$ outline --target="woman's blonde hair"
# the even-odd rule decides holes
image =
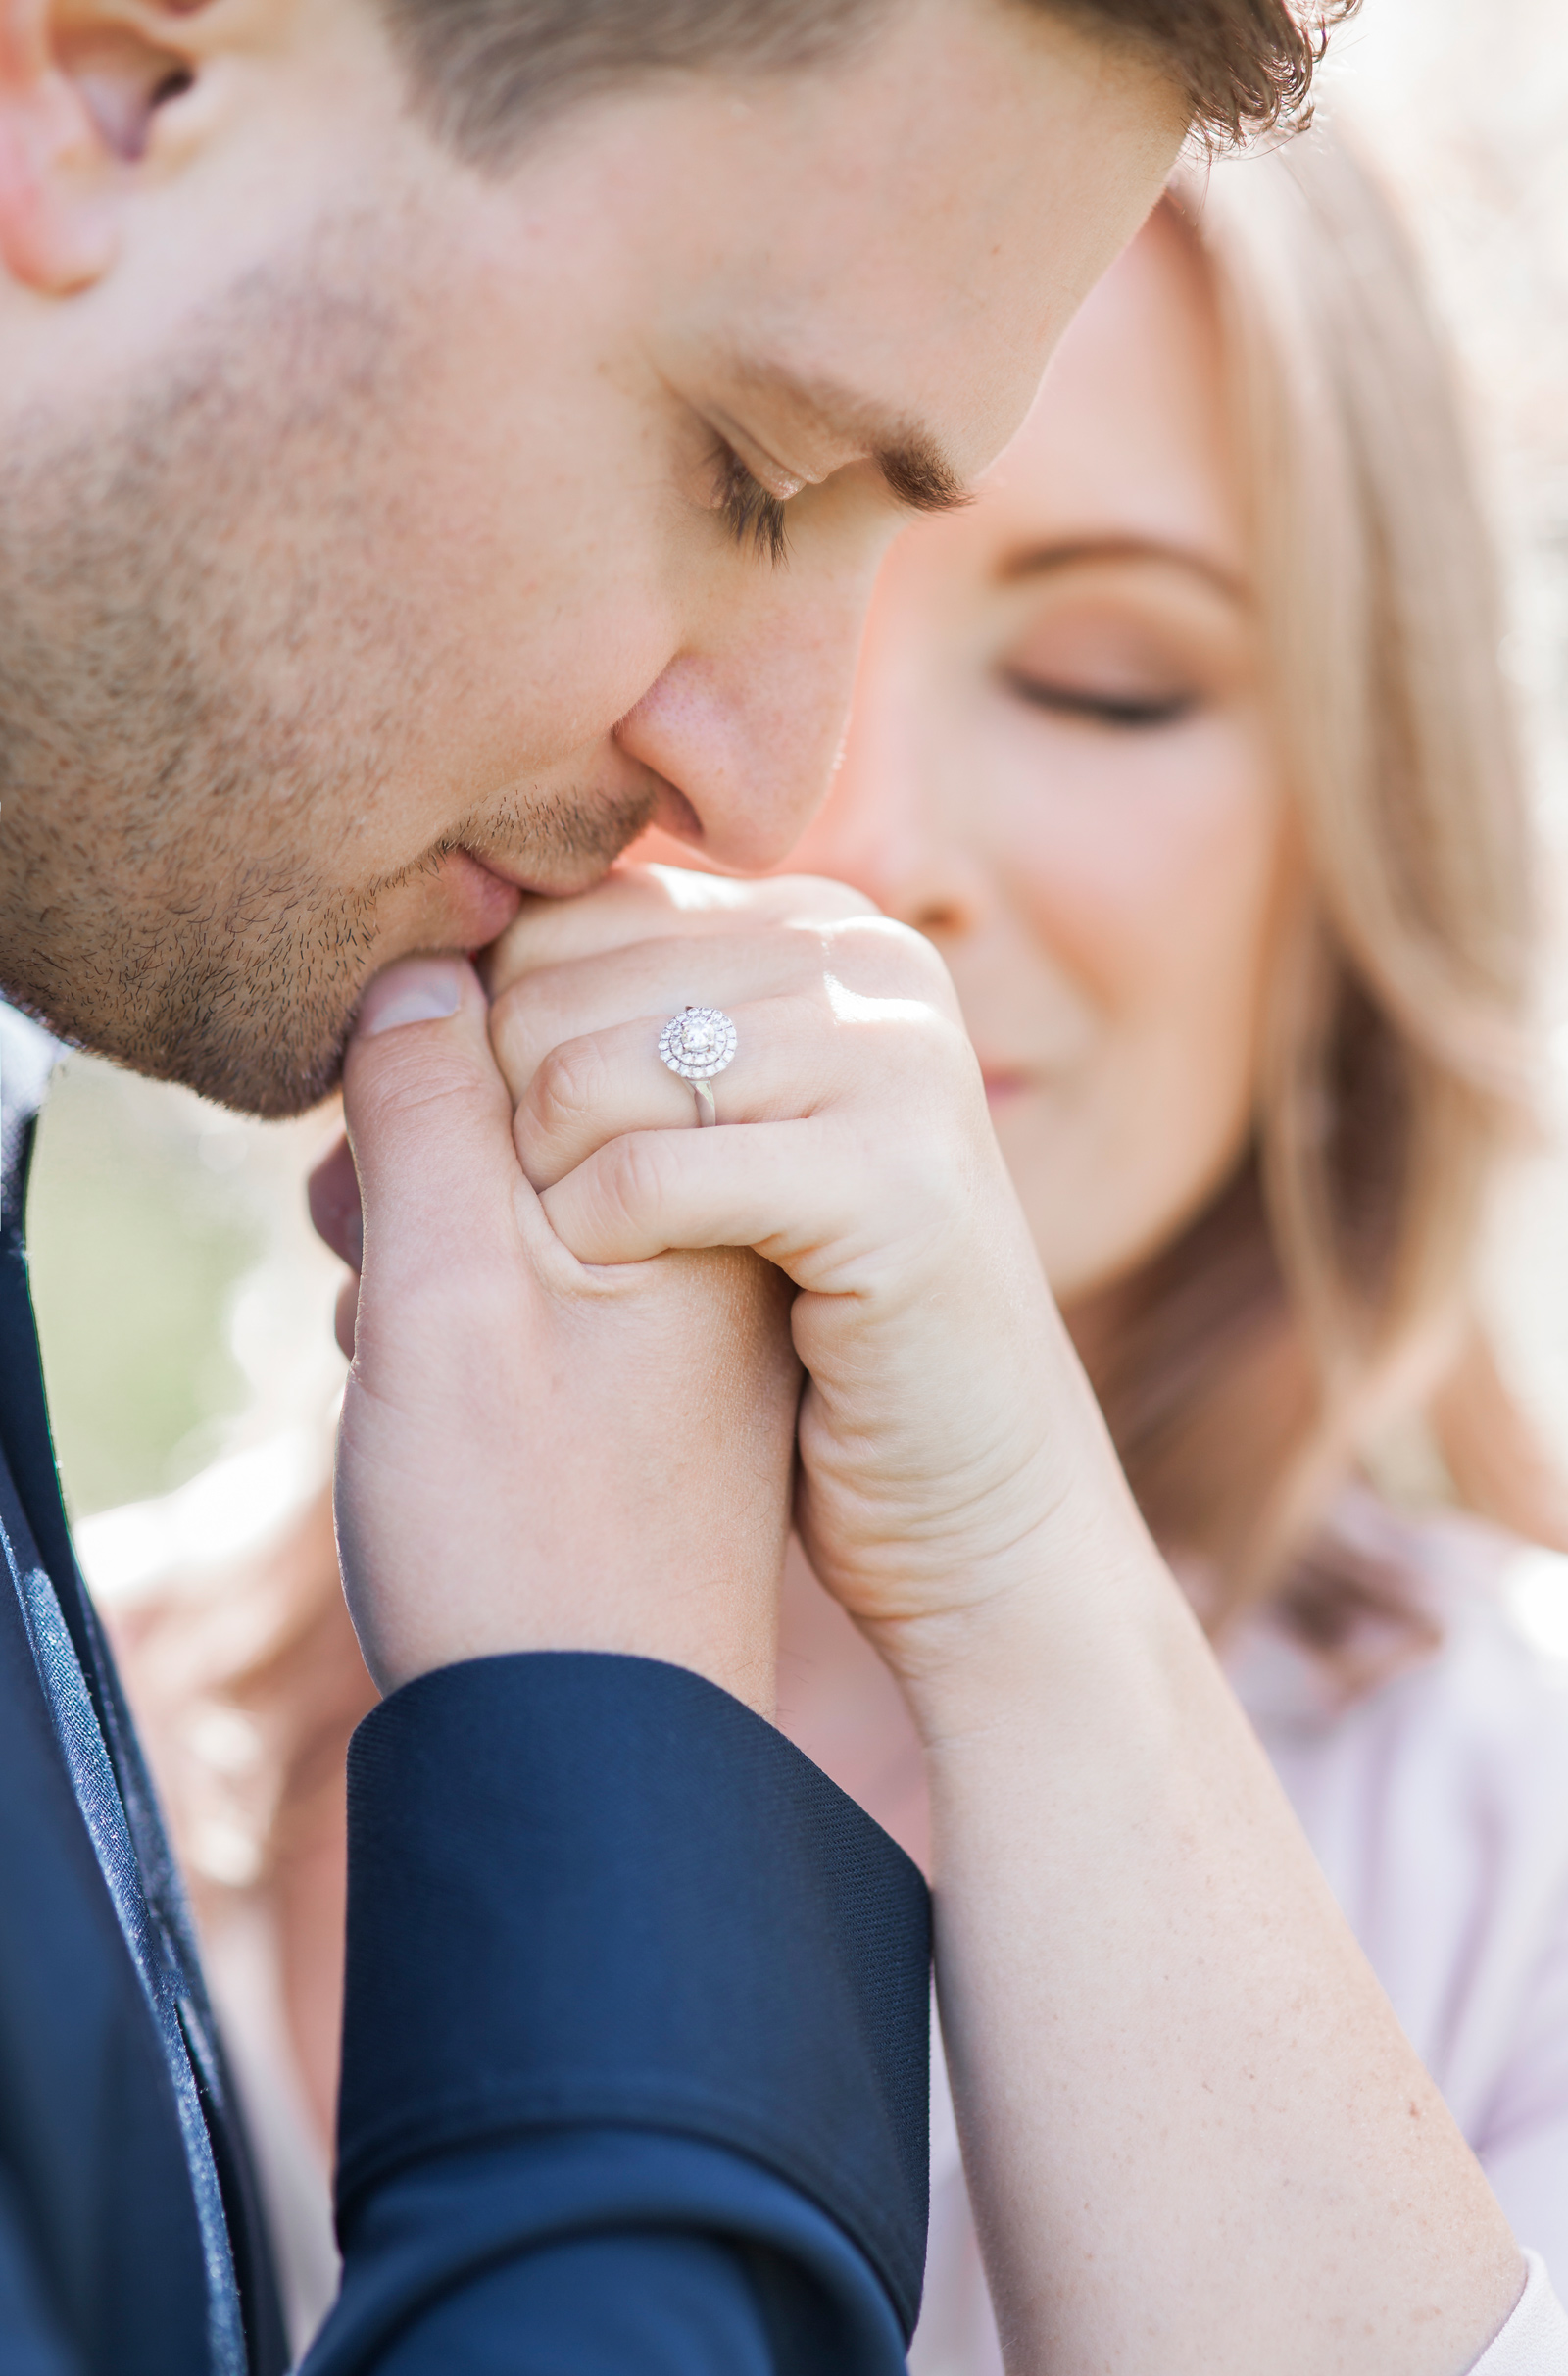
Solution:
[[[1168,199],[1204,260],[1219,322],[1233,449],[1244,479],[1270,687],[1305,865],[1273,967],[1253,1147],[1240,1173],[1194,1226],[1121,1293],[1096,1379],[1136,1492],[1166,1548],[1202,1561],[1218,1625],[1274,1590],[1307,1637],[1332,1652],[1357,1609],[1399,1586],[1324,1526],[1336,1495],[1373,1440],[1400,1413],[1431,1409],[1459,1496],[1541,1533],[1540,1473],[1472,1317],[1483,1209],[1501,1153],[1529,1125],[1534,945],[1527,814],[1499,653],[1501,622],[1495,571],[1449,364],[1397,216],[1348,149],[1317,130],[1279,150],[1183,178]]]

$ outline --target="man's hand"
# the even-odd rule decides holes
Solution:
[[[405,962],[371,985],[344,1072],[345,1111],[359,1193],[340,1154],[321,1167],[312,1195],[318,1227],[361,1273],[337,1466],[336,1522],[348,1600],[371,1672],[383,1690],[463,1658],[523,1650],[587,1649],[648,1656],[685,1665],[771,1713],[776,1589],[787,1533],[798,1371],[788,1339],[785,1283],[754,1255],[670,1253],[611,1268],[582,1263],[547,1221],[514,1150],[512,1102],[490,1049],[485,996],[471,967],[445,958]]]

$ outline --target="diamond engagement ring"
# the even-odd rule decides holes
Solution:
[[[699,1127],[716,1124],[716,1109],[709,1081],[726,1068],[736,1053],[737,1037],[735,1022],[721,1010],[689,1006],[665,1024],[659,1040],[659,1054],[666,1067],[693,1085],[697,1103],[697,1119]]]

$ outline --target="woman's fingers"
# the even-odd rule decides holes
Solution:
[[[491,1014],[491,1044],[515,1105],[521,1105],[537,1072],[557,1049],[626,1025],[647,1031],[649,1064],[662,1070],[656,1045],[664,1023],[688,1005],[718,1007],[737,1018],[742,1006],[794,997],[811,1028],[828,1038],[868,1008],[882,1014],[891,1002],[939,1013],[957,1026],[957,1010],[946,971],[931,946],[906,928],[873,915],[757,933],[730,931],[707,940],[676,936],[639,940],[610,951],[549,966],[516,981],[494,1001]]]
[[[759,929],[750,887],[722,885],[724,929],[705,934],[666,931],[557,961],[514,978],[491,1009],[492,1045],[515,1106],[514,1136],[519,1161],[561,1244],[593,1266],[637,1262],[665,1252],[752,1246],[804,1284],[873,1259],[877,1237],[945,1228],[974,1147],[992,1145],[979,1073],[945,967],[927,940],[870,912],[824,916],[821,900],[803,910],[800,885],[775,885],[776,919]],[[694,1086],[661,1061],[661,1030],[687,1005],[720,1008],[737,1027],[734,1059],[708,1083],[720,1128],[700,1131]],[[614,912],[640,931],[651,908],[634,889]],[[565,917],[554,934],[557,953],[572,942]],[[947,1112],[958,1129],[932,1126]]]
[[[519,1099],[538,1064],[560,1043],[640,1016],[656,1017],[656,1031],[686,1005],[714,1006],[733,1012],[735,1003],[798,992],[826,996],[831,986],[871,997],[905,993],[914,988],[953,1008],[947,976],[930,945],[905,927],[873,915],[739,932],[732,928],[705,938],[684,933],[645,936],[608,950],[540,966],[492,998],[491,1042],[514,1099]]]
[[[519,1159],[530,1182],[539,1191],[552,1186],[610,1141],[634,1133],[694,1128],[699,1120],[694,1084],[667,1068],[658,1054],[662,1016],[646,1016],[553,1047],[535,1068],[517,1107],[514,1131]],[[808,1117],[838,1094],[847,1054],[837,1037],[812,1028],[804,1000],[783,996],[728,1008],[737,1028],[737,1049],[729,1067],[707,1083],[717,1122],[727,1126]]]
[[[659,1070],[658,1038],[665,1022],[687,1005],[718,1007],[734,1015],[741,1005],[797,991],[809,972],[800,950],[773,938],[738,941],[730,937],[708,948],[681,940],[642,941],[619,950],[547,968],[517,983],[494,1002],[491,1014],[491,1043],[515,1104],[520,1103],[535,1073],[557,1047],[624,1026],[638,1026],[648,1033],[649,1060]]]
[[[799,992],[725,1006],[736,1028],[736,1051],[727,1068],[708,1081],[715,1122],[729,1130],[853,1110],[863,1132],[876,1133],[883,1113],[893,1133],[907,1132],[945,1081],[959,1096],[966,1079],[976,1118],[983,1119],[983,1091],[976,1063],[959,1024],[926,1002],[905,997],[873,998],[820,977]],[[693,1130],[699,1119],[694,1085],[665,1066],[658,1051],[663,1015],[649,1015],[555,1045],[534,1066],[515,1108],[514,1142],[524,1172],[537,1191],[551,1187],[610,1142],[638,1133]],[[776,1198],[774,1221],[790,1217]]]
[[[620,867],[593,892],[568,900],[532,899],[485,956],[483,970],[490,996],[498,998],[514,983],[550,967],[674,934],[696,941],[744,931],[751,937],[804,915],[824,922],[877,915],[870,902],[844,884],[806,877],[777,877],[750,883],[667,866]]]
[[[833,1232],[824,1206],[842,1203],[845,1185],[824,1166],[817,1123],[793,1119],[767,1127],[725,1131],[642,1130],[615,1138],[559,1180],[541,1199],[547,1217],[562,1242],[584,1263],[616,1264],[641,1262],[669,1251],[722,1247],[754,1248],[793,1275],[792,1264],[799,1244]]]
[[[670,1118],[652,1119],[653,1099],[643,1102],[641,1062],[634,1084],[615,1068],[619,1050],[602,1047],[576,1065],[571,1102],[540,1130],[540,1144],[524,1155],[551,1228],[578,1261],[599,1265],[640,1262],[666,1251],[723,1246],[752,1247],[801,1284],[830,1292],[867,1269],[881,1270],[887,1249],[950,1229],[973,1170],[972,1144],[990,1133],[983,1092],[968,1045],[939,1016],[921,1028],[906,1017],[892,1034],[867,1019],[830,1043],[794,1027],[787,1001],[758,1012],[764,1025],[749,1078],[722,1098],[730,1073],[714,1081],[721,1127],[698,1130],[691,1105]],[[970,1121],[956,1130],[928,1128],[929,1100],[962,1114],[956,1082],[963,1071],[973,1075]],[[676,1105],[692,1091],[671,1076]],[[764,1027],[770,1014],[780,1025],[771,1040]]]

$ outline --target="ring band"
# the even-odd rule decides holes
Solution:
[[[729,1065],[737,1050],[737,1028],[727,1014],[712,1008],[688,1006],[664,1025],[659,1040],[659,1055],[668,1069],[693,1084],[699,1127],[711,1126],[718,1120],[710,1081]]]

